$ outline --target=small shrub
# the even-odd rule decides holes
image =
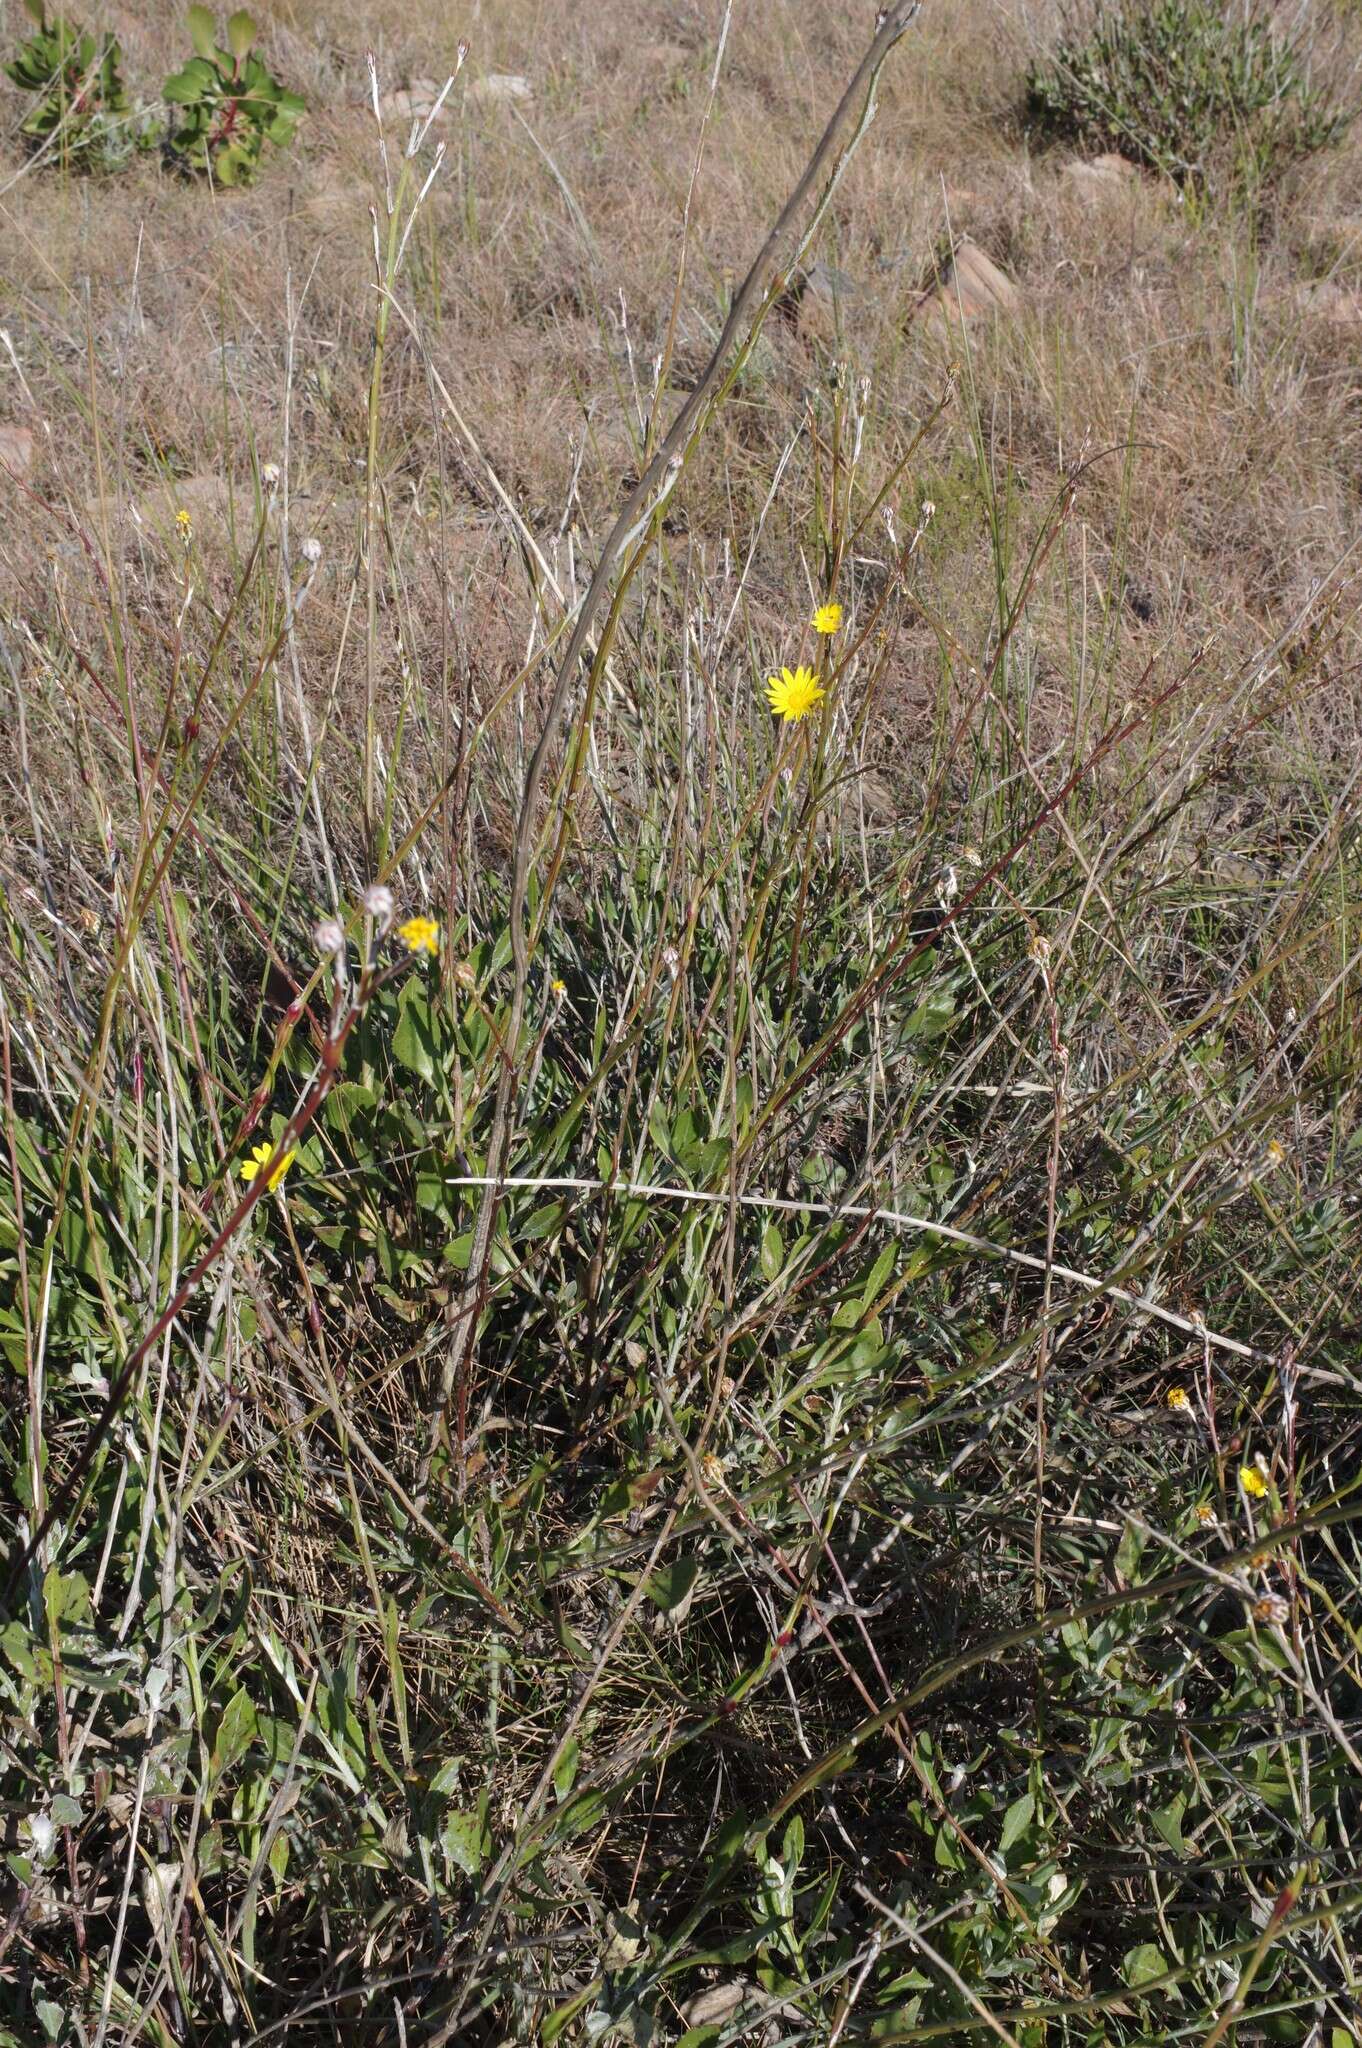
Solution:
[[[33,150],[46,149],[68,167],[108,168],[127,157],[140,141],[140,125],[131,110],[121,75],[121,51],[113,36],[94,37],[59,16],[48,22],[42,0],[25,0],[37,30],[3,69],[15,85],[39,97],[20,128]]]
[[[1185,183],[1208,186],[1228,175],[1232,184],[1260,187],[1294,160],[1337,141],[1351,117],[1311,78],[1307,41],[1278,31],[1257,5],[1230,8],[1210,0],[1104,0],[1085,28],[1073,13],[1052,56],[1033,65],[1027,79],[1029,124],[1039,133],[1121,153]]]
[[[227,23],[227,49],[215,45],[216,21],[207,7],[191,6],[187,19],[196,55],[165,82],[164,97],[177,113],[167,143],[173,155],[187,167],[229,186],[249,183],[254,177],[267,142],[286,147],[306,106],[301,97],[285,88],[253,50],[258,27],[244,9],[233,13]]]

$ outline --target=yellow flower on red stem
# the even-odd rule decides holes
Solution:
[[[1190,1399],[1184,1387],[1175,1384],[1168,1389],[1165,1397],[1167,1406],[1175,1412],[1186,1412],[1190,1407]]]
[[[833,600],[816,607],[811,624],[815,633],[825,636],[831,636],[839,630],[842,623],[843,614],[841,605]]]
[[[440,935],[439,925],[433,920],[424,916],[414,916],[398,927],[397,936],[408,952],[414,955],[425,953],[433,957],[438,956]]]
[[[777,675],[769,676],[767,684],[767,699],[772,712],[786,722],[797,722],[806,718],[826,694],[811,668],[801,664],[793,671],[786,667]]]
[[[263,1142],[254,1147],[248,1157],[240,1162],[239,1171],[244,1182],[252,1183],[273,1158],[276,1147],[271,1143]],[[267,1189],[272,1192],[277,1189],[285,1173],[296,1156],[295,1150],[291,1148],[282,1154],[268,1177]]]

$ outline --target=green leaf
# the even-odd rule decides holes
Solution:
[[[1186,1795],[1178,1794],[1166,1805],[1152,1811],[1150,1817],[1154,1827],[1171,1850],[1180,1857],[1186,1854],[1181,1825],[1187,1804]]]
[[[1127,1522],[1116,1551],[1115,1562],[1117,1570],[1128,1583],[1136,1579],[1140,1557],[1143,1549],[1144,1539],[1140,1529],[1132,1522]]]
[[[763,1232],[760,1250],[760,1268],[764,1279],[769,1283],[777,1279],[785,1264],[785,1253],[781,1232],[773,1220],[767,1224]]]
[[[250,13],[243,9],[235,11],[229,18],[227,24],[227,42],[232,55],[238,62],[248,54],[257,36],[257,25]]]
[[[1124,1980],[1129,1988],[1136,1989],[1167,1974],[1171,1967],[1164,1953],[1155,1943],[1144,1943],[1128,1951],[1124,1957],[1122,1971]]]
[[[253,1740],[256,1729],[256,1715],[254,1706],[244,1689],[238,1688],[222,1712],[212,1750],[211,1771],[215,1778],[224,1774],[243,1756]]]
[[[200,99],[213,82],[215,74],[210,64],[196,57],[179,72],[168,78],[162,88],[163,97],[171,104],[191,105]]]
[[[194,5],[189,8],[186,18],[190,36],[199,57],[211,61],[215,52],[216,21],[210,9],[201,5]]]
[[[999,1845],[1000,1853],[1005,1854],[1024,1835],[1031,1825],[1035,1812],[1035,1799],[1029,1791],[1022,1795],[1009,1806],[1005,1815]]]
[[[577,1737],[570,1737],[553,1769],[553,1783],[556,1795],[561,1800],[568,1796],[576,1779],[580,1752]]]
[[[645,1591],[658,1607],[668,1613],[675,1611],[690,1594],[697,1579],[699,1568],[698,1560],[694,1556],[687,1555],[676,1558],[671,1564],[661,1567],[650,1576],[645,1586]]]
[[[490,1837],[486,1825],[485,1798],[475,1812],[455,1811],[448,1815],[441,1830],[440,1841],[447,1857],[470,1878],[475,1878],[480,1872],[485,1855],[490,1848]]]
[[[949,988],[932,990],[916,1007],[904,1025],[905,1036],[912,1038],[935,1038],[951,1028],[955,1015],[955,995]]]
[[[433,1081],[435,1073],[434,1048],[428,1000],[418,983],[409,979],[403,986],[399,1017],[392,1041],[393,1056],[403,1066],[427,1082]]]
[[[574,2018],[588,2005],[601,1989],[601,1979],[597,1978],[548,2015],[541,2024],[540,2037],[545,2048],[551,2048]]]

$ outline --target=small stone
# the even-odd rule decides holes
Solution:
[[[471,81],[467,89],[469,99],[480,104],[500,104],[529,100],[533,91],[530,81],[522,75],[493,73]]]
[[[1138,177],[1137,169],[1130,161],[1116,153],[1107,153],[1094,159],[1073,161],[1064,166],[1063,179],[1065,186],[1089,203],[1100,203],[1115,193],[1129,188]]]
[[[442,83],[422,77],[412,79],[406,87],[395,89],[381,96],[379,104],[384,126],[408,126],[413,122],[425,121],[439,103]],[[440,119],[449,114],[452,92],[446,96],[440,111]]]
[[[936,289],[923,295],[915,309],[916,316],[936,326],[988,316],[1016,313],[1022,304],[1020,290],[978,245],[966,236],[961,240]]]
[[[8,471],[13,477],[24,477],[33,469],[35,455],[35,438],[32,430],[26,427],[9,424],[0,424],[0,470]]]
[[[725,2020],[741,2006],[748,1995],[750,1987],[742,1980],[731,1980],[716,1984],[701,1992],[691,2000],[684,2010],[684,2019],[689,2029]]]

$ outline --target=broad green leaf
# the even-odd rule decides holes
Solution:
[[[256,1729],[256,1715],[254,1706],[244,1689],[239,1688],[224,1708],[213,1745],[210,1769],[215,1778],[222,1776],[243,1756],[253,1740]]]
[[[1029,1791],[1015,1800],[1008,1808],[1004,1818],[999,1847],[1000,1853],[1005,1854],[1029,1829],[1035,1814],[1035,1799]]]
[[[568,1797],[576,1778],[580,1753],[579,1742],[574,1735],[566,1743],[553,1771],[553,1783],[556,1795],[560,1800]]]
[[[690,1594],[697,1579],[699,1568],[698,1560],[692,1555],[683,1555],[655,1571],[646,1582],[645,1591],[658,1607],[668,1613],[676,1610]]]
[[[1135,1990],[1167,1974],[1171,1966],[1163,1952],[1155,1943],[1144,1943],[1128,1951],[1124,1957],[1122,1973],[1128,1987]]]
[[[188,10],[187,23],[191,39],[198,56],[211,62],[214,56],[216,28],[215,17],[209,8],[201,5],[193,5]]]
[[[398,1062],[426,1082],[433,1081],[435,1073],[435,1061],[428,1000],[418,984],[409,980],[403,988],[399,1019],[392,1040],[393,1055]]]
[[[1151,1812],[1150,1818],[1158,1833],[1173,1852],[1180,1856],[1186,1854],[1181,1825],[1187,1802],[1185,1795],[1179,1794],[1167,1804]]]
[[[227,24],[227,42],[232,55],[238,62],[248,54],[256,38],[257,24],[247,10],[237,10],[229,18]]]
[[[183,69],[166,80],[162,89],[163,97],[172,104],[191,104],[201,98],[207,88],[211,86],[214,75],[211,65],[197,58],[192,60]]]
[[[482,1812],[456,1811],[447,1816],[440,1834],[441,1845],[449,1859],[469,1877],[476,1877],[479,1873],[490,1842]]]
[[[762,1237],[760,1251],[760,1268],[764,1279],[768,1282],[774,1282],[782,1270],[785,1262],[785,1252],[781,1233],[775,1221],[767,1222]]]

